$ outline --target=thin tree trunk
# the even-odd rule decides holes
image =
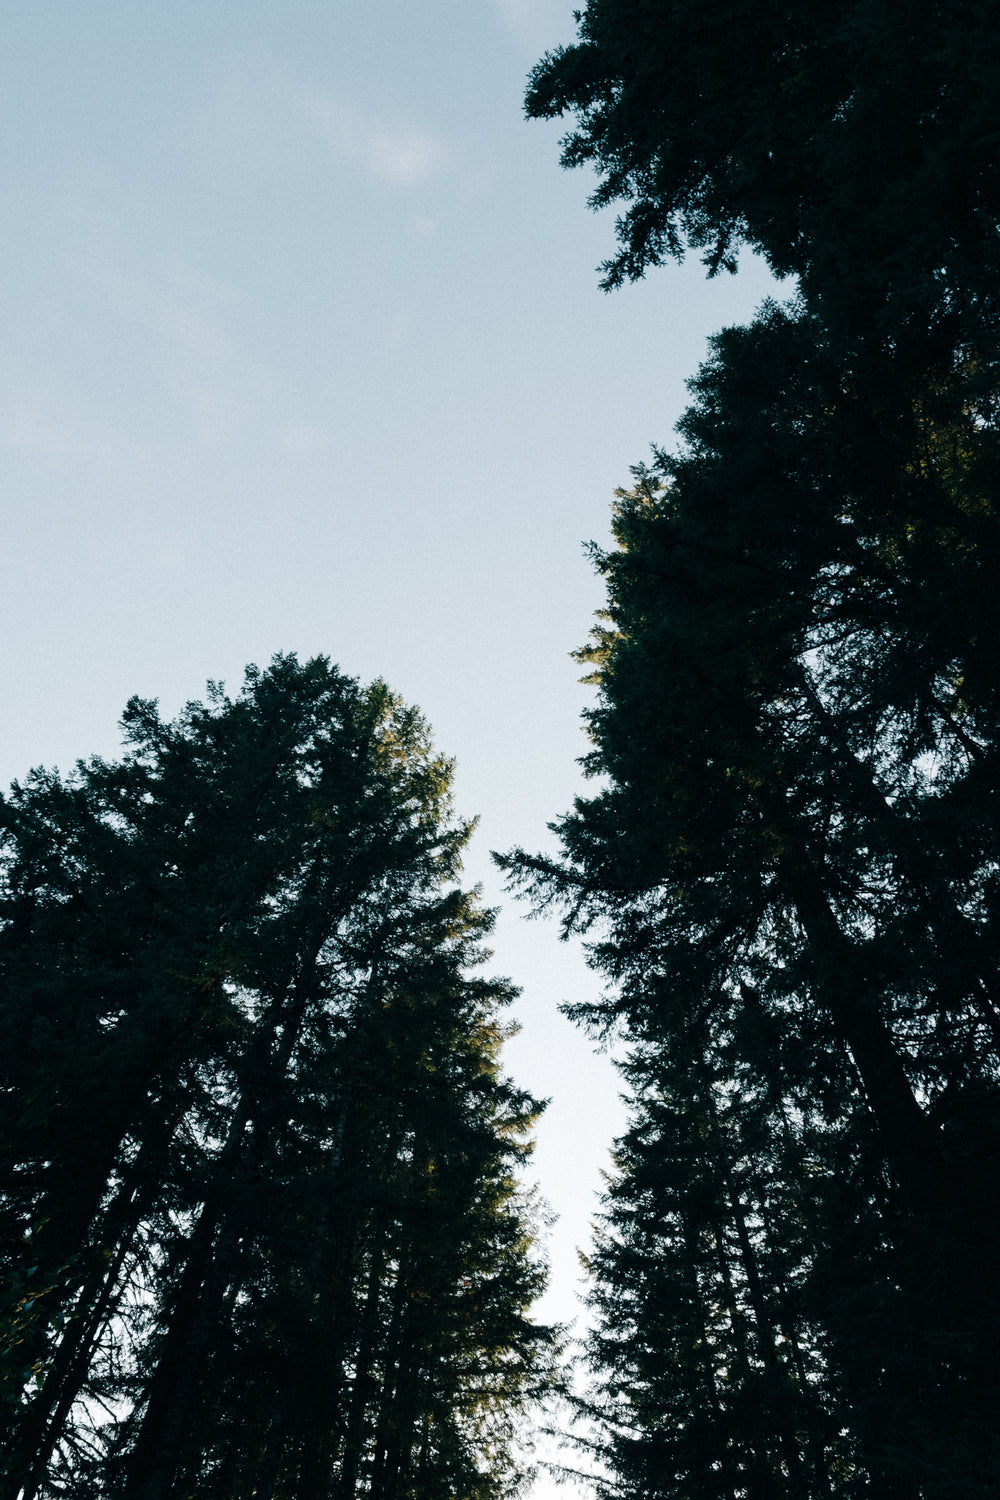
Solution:
[[[367,1500],[384,1500],[385,1474],[392,1428],[397,1415],[397,1382],[401,1349],[401,1328],[405,1286],[405,1259],[401,1250],[397,1264],[397,1273],[392,1295],[389,1326],[386,1339],[381,1399],[373,1445],[372,1469]]]
[[[355,1374],[348,1412],[338,1493],[342,1500],[352,1500],[356,1492],[360,1462],[363,1446],[365,1413],[375,1388],[371,1373],[384,1258],[384,1247],[381,1238],[376,1249],[373,1244],[355,1367]]]
[[[776,1353],[774,1329],[767,1307],[757,1259],[748,1230],[744,1209],[715,1120],[716,1136],[720,1151],[720,1161],[740,1250],[740,1255],[758,1335],[758,1343],[774,1405],[774,1418],[790,1481],[790,1494],[797,1500],[808,1500],[797,1438],[787,1419],[787,1403],[783,1386],[783,1372]]]
[[[821,979],[817,992],[832,1015],[854,1061],[881,1138],[884,1155],[910,1207],[919,1214],[944,1215],[954,1207],[956,1196],[941,1147],[940,1133],[920,1107],[890,1035],[877,1010],[878,999],[865,978],[855,973],[856,950],[844,935],[812,868],[792,847],[783,859],[782,873]]]
[[[72,1320],[73,1336],[63,1338],[39,1396],[43,1398],[31,1415],[19,1438],[19,1447],[9,1467],[16,1493],[21,1488],[21,1500],[34,1500],[53,1452],[61,1438],[71,1412],[86,1378],[100,1330],[106,1323],[124,1290],[117,1281],[133,1241],[130,1234],[123,1238],[89,1314]]]
[[[992,1038],[994,1051],[1000,1054],[1000,996],[993,958],[980,959],[981,935],[973,923],[962,913],[946,883],[941,880],[936,862],[921,843],[914,828],[888,801],[878,785],[872,768],[856,756],[804,670],[801,676],[806,697],[831,750],[873,821],[889,839],[897,869],[916,896],[923,917],[929,929],[941,933],[953,972],[965,985]]]
[[[310,996],[300,978],[294,985],[290,1006],[277,1001],[270,1007],[250,1045],[243,1069],[240,1094],[225,1144],[213,1166],[213,1176],[193,1236],[172,1311],[163,1349],[151,1382],[147,1404],[128,1469],[125,1500],[167,1500],[179,1464],[228,1271],[216,1253],[216,1237],[233,1197],[238,1164],[244,1164],[246,1128],[260,1112],[276,1081],[284,1078]],[[264,1127],[258,1117],[253,1144],[258,1158],[264,1149]],[[314,963],[318,946],[310,957],[308,968]],[[272,1054],[275,1037],[281,1038]]]
[[[207,1195],[190,1242],[185,1266],[173,1305],[166,1338],[150,1386],[149,1397],[130,1463],[125,1493],[126,1500],[163,1500],[169,1493],[180,1457],[187,1423],[210,1338],[214,1307],[210,1305],[223,1290],[220,1277],[211,1275],[216,1237],[231,1190],[230,1174],[236,1168],[247,1120],[247,1107],[244,1102],[237,1114],[218,1162],[212,1189]]]
[[[722,1405],[717,1384],[714,1353],[708,1340],[704,1322],[704,1308],[706,1300],[698,1283],[696,1237],[689,1218],[685,1214],[682,1218],[682,1232],[692,1280],[691,1289],[699,1309],[698,1335],[702,1358],[703,1384],[714,1418],[719,1440],[718,1457],[729,1493],[726,1500],[738,1500],[740,1485],[739,1476],[733,1455],[732,1425]]]
[[[281,1389],[276,1392],[263,1455],[258,1470],[257,1478],[252,1491],[253,1500],[273,1500],[280,1469],[286,1454],[286,1442],[294,1383],[291,1369],[286,1363]]]
[[[723,1225],[716,1217],[711,1224],[716,1243],[718,1264],[738,1364],[744,1388],[749,1396],[755,1389],[754,1371],[750,1360],[743,1312],[739,1306],[729,1264]],[[746,1439],[748,1456],[748,1493],[757,1500],[770,1500],[775,1494],[774,1476],[766,1445],[761,1446],[762,1432],[759,1423],[755,1433]]]
[[[31,1500],[84,1382],[99,1332],[124,1289],[118,1286],[118,1277],[138,1231],[142,1208],[135,1205],[141,1190],[154,1176],[157,1187],[167,1145],[180,1118],[176,1114],[155,1143],[146,1144],[128,1170],[114,1200],[105,1211],[98,1236],[106,1248],[92,1252],[99,1275],[91,1277],[88,1311],[79,1300],[63,1332],[42,1386],[25,1413],[4,1471],[14,1480],[14,1492],[24,1485],[22,1500]],[[114,1252],[106,1249],[108,1241],[118,1244]]]

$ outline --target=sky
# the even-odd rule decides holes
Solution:
[[[711,332],[746,320],[774,286],[759,263],[708,282],[698,262],[664,268],[614,295],[600,293],[595,269],[613,250],[613,216],[586,208],[594,179],[558,168],[559,124],[523,120],[525,75],[546,49],[573,40],[572,2],[516,0],[35,0],[3,10],[0,84],[5,149],[0,164],[0,446],[6,562],[0,606],[6,650],[0,663],[0,784],[42,764],[68,770],[78,756],[117,753],[119,714],[131,694],[157,698],[170,715],[214,678],[238,690],[244,666],[283,651],[326,656],[365,682],[379,676],[427,716],[440,748],[457,759],[457,810],[481,818],[465,873],[500,910],[492,966],[524,989],[506,1063],[519,1084],[552,1101],[540,1127],[534,1174],[557,1219],[548,1236],[553,1281],[539,1315],[567,1322],[578,1316],[579,1263],[613,1136],[624,1123],[614,1069],[557,1009],[600,988],[579,949],[505,897],[489,849],[555,847],[546,826],[580,794],[581,714],[590,699],[569,652],[584,642],[603,595],[584,543],[607,543],[611,494],[654,444],[667,444]]]

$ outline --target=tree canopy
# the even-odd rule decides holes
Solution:
[[[476,975],[491,918],[455,883],[469,829],[450,814],[450,764],[432,750],[424,722],[379,683],[364,689],[324,661],[278,657],[231,698],[219,687],[166,723],[153,702],[132,699],[123,719],[127,748],[121,761],[81,761],[70,778],[36,771],[4,799],[0,958],[5,983],[2,1231],[5,1257],[5,1494],[24,1496],[206,1497],[501,1495],[517,1478],[516,1430],[526,1401],[547,1383],[553,1335],[527,1317],[544,1279],[518,1174],[540,1104],[502,1077],[499,1059],[511,986]]]
[[[989,9],[970,2],[914,7],[734,5],[709,13],[682,0],[639,6],[593,0],[578,17],[579,41],[542,59],[528,86],[529,115],[575,115],[562,160],[600,172],[594,205],[624,202],[619,253],[603,267],[610,288],[694,246],[716,272],[748,244],[796,284],[794,297],[713,338],[672,451],[657,449],[616,498],[612,547],[594,550],[608,605],[582,657],[597,689],[585,767],[599,785],[558,822],[560,858],[515,851],[500,862],[540,906],[559,904],[609,982],[603,999],[569,1008],[585,1025],[619,1037],[633,1114],[619,1146],[591,1261],[595,1327],[586,1347],[594,1384],[578,1403],[605,1462],[607,1496],[889,1496],[912,1500],[992,1494],[999,1477],[1000,1052],[997,621],[997,284],[997,35]]]
[[[955,463],[961,437],[935,430],[918,474],[886,473],[868,425],[844,396],[814,318],[769,307],[752,327],[723,334],[697,380],[679,454],[660,453],[617,498],[614,549],[596,555],[608,586],[608,610],[583,656],[599,689],[586,768],[604,784],[557,824],[565,857],[506,856],[507,870],[542,903],[562,902],[569,930],[592,931],[591,957],[611,980],[605,1000],[571,1008],[583,1022],[627,1039],[636,1123],[623,1143],[594,1264],[602,1325],[590,1348],[629,1409],[601,1400],[618,1478],[642,1455],[634,1493],[700,1494],[682,1452],[695,1435],[690,1403],[709,1401],[698,1440],[701,1484],[721,1484],[720,1494],[920,1494],[987,1494],[996,1476],[998,1207],[997,762],[999,743],[987,578],[996,558],[993,497],[975,491],[976,452]],[[694,1324],[649,1323],[654,1293]],[[678,1338],[694,1352],[685,1387],[670,1349]],[[636,1415],[635,1394],[654,1373],[657,1394]],[[724,1332],[714,1319],[718,1304],[737,1320]],[[744,1416],[731,1406],[740,1369]],[[906,1350],[905,1381],[893,1363]]]
[[[710,269],[731,266],[741,243],[760,250],[778,276],[797,276],[810,297],[823,302],[831,319],[891,340],[908,327],[923,341],[933,329],[951,338],[957,324],[976,345],[995,341],[998,293],[996,248],[1000,209],[995,101],[1000,90],[1000,54],[992,6],[973,0],[883,6],[868,0],[835,0],[822,6],[738,0],[709,10],[685,0],[636,5],[624,0],[591,0],[578,15],[579,40],[547,55],[532,73],[526,103],[531,117],[576,116],[576,125],[564,142],[565,165],[593,164],[601,175],[593,204],[627,203],[619,225],[620,251],[604,265],[605,285],[616,286],[690,246],[703,251]]]

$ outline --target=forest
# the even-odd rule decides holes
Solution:
[[[567,1013],[618,1056],[629,1107],[587,1254],[590,1325],[568,1368],[559,1332],[530,1317],[544,1278],[534,1206],[520,1176],[541,1105],[501,1071],[510,985],[478,975],[492,918],[457,882],[469,829],[450,811],[451,772],[419,717],[379,682],[364,688],[325,660],[277,656],[232,698],[217,685],[170,723],[139,697],[126,707],[122,758],[83,760],[67,778],[36,770],[3,798],[0,909],[4,1392],[1,1500],[348,1500],[498,1500],[524,1487],[521,1433],[553,1393],[566,1413],[566,1464],[607,1500],[988,1500],[1000,1484],[1000,483],[1000,27],[983,0],[803,3],[588,0],[572,41],[537,62],[525,98],[529,119],[570,119],[561,161],[597,174],[591,205],[621,209],[601,285],[611,293],[694,251],[718,277],[755,252],[779,281],[752,323],[716,334],[671,447],[657,447],[615,496],[612,546],[592,548],[607,604],[578,658],[595,690],[584,766],[594,788],[553,824],[560,853],[497,853],[510,888],[584,942],[605,989]]]

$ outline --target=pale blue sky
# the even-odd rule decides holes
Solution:
[[[558,127],[522,121],[523,78],[544,48],[573,37],[572,5],[549,0],[86,0],[38,0],[4,9],[0,65],[4,147],[0,169],[0,434],[6,537],[0,779],[117,747],[116,718],[131,693],[158,697],[170,713],[213,677],[237,686],[245,663],[284,650],[326,654],[362,680],[380,675],[428,716],[441,747],[457,757],[460,811],[483,818],[467,872],[500,898],[487,850],[546,842],[545,822],[566,809],[576,789],[585,695],[568,652],[583,641],[602,595],[581,543],[606,537],[610,494],[655,442],[666,443],[711,330],[748,318],[770,286],[759,266],[707,284],[698,265],[662,270],[640,286],[604,297],[593,269],[612,249],[612,220],[587,211],[588,178],[557,167]],[[555,1008],[596,984],[575,950],[507,906],[497,935],[495,968],[523,985],[522,1034],[507,1056],[517,1081],[553,1099],[536,1158],[543,1191],[558,1212],[549,1315],[573,1317],[576,1261],[619,1112],[615,1077]]]

